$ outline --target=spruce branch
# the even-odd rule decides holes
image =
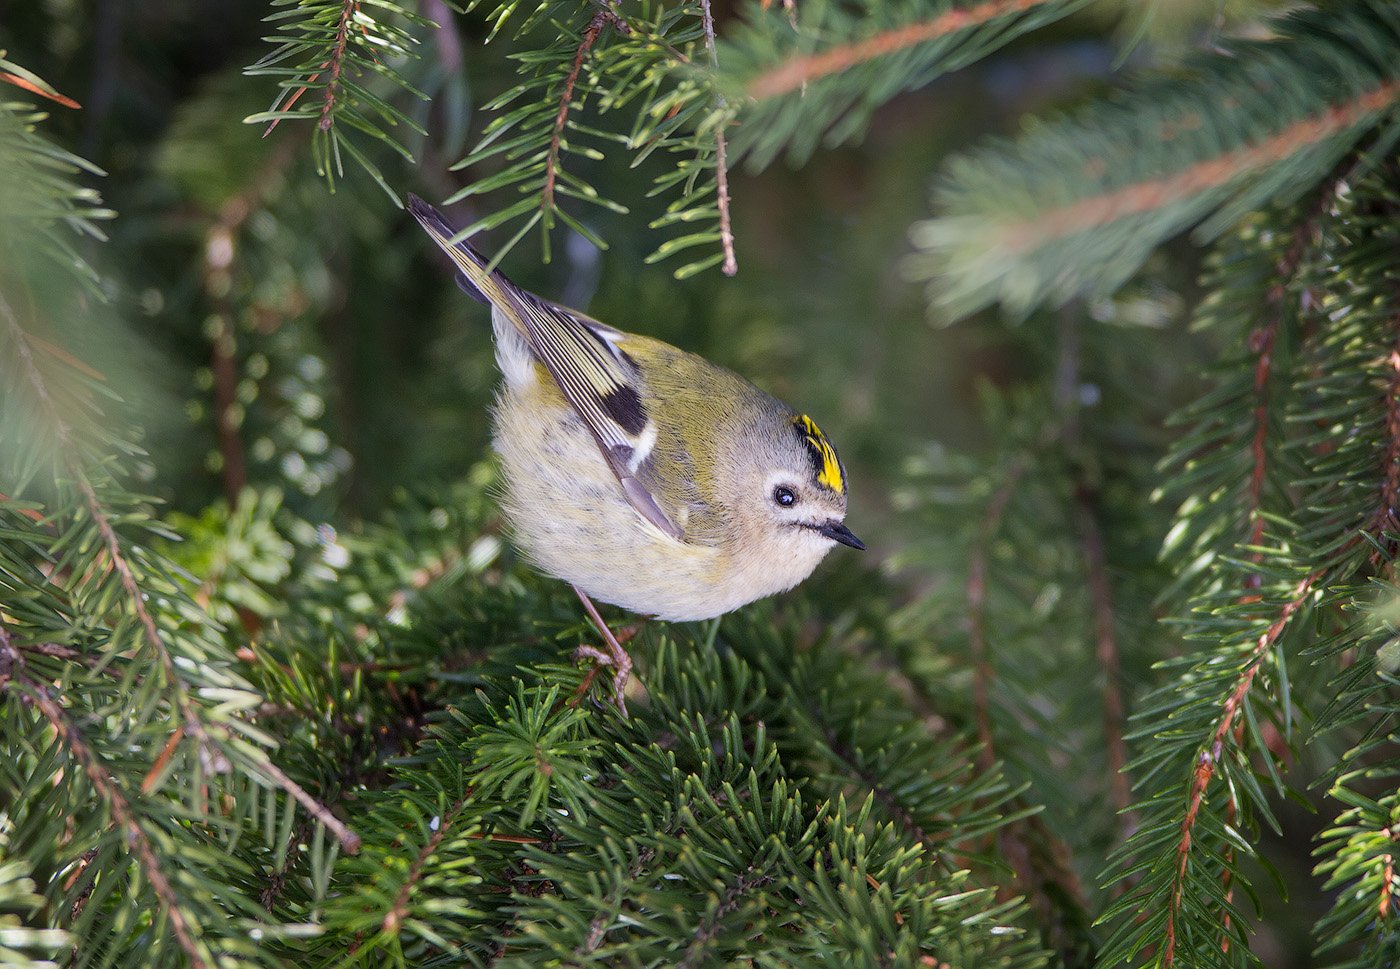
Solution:
[[[106,770],[93,749],[50,694],[48,686],[32,679],[27,673],[22,652],[14,647],[8,630],[0,622],[0,659],[5,671],[0,687],[8,680],[16,684],[50,724],[58,740],[77,763],[102,801],[116,826],[121,829],[160,905],[180,946],[195,969],[209,969],[213,965],[206,946],[196,938],[198,926],[187,913],[167,876],[147,834],[138,821],[126,796]]]
[[[721,93],[742,111],[731,141],[733,163],[745,162],[753,169],[765,168],[783,153],[793,162],[804,162],[823,143],[832,146],[854,140],[863,133],[874,111],[900,93],[922,87],[943,74],[965,67],[1019,36],[1069,15],[1084,4],[1078,0],[988,0],[967,4],[939,0],[935,3],[866,0],[853,4],[824,0],[804,3],[801,29],[793,29],[791,17],[775,9],[750,9],[747,20],[727,34],[720,51],[721,70],[716,80]]]
[[[1303,9],[1277,21],[1271,41],[1229,41],[1219,53],[1197,56],[1180,71],[1147,76],[1113,100],[1101,101],[1069,118],[1038,126],[1015,142],[996,145],[952,162],[935,200],[940,215],[912,230],[919,254],[907,264],[913,277],[929,281],[931,296],[961,313],[997,300],[1016,312],[1082,294],[1103,295],[1125,282],[1159,243],[1185,229],[1199,225],[1198,238],[1212,238],[1267,201],[1287,204],[1315,184],[1364,136],[1384,146],[1396,133],[1393,108],[1400,97],[1400,15],[1383,0],[1360,0],[1335,10]]]
[[[207,722],[200,707],[194,701],[148,606],[148,597],[139,584],[122,541],[81,462],[72,427],[60,413],[42,373],[30,351],[25,332],[8,301],[0,293],[0,320],[4,321],[21,366],[52,428],[68,475],[80,495],[84,509],[96,529],[106,556],[106,567],[114,571],[146,643],[161,668],[181,718],[178,728],[198,742],[201,751],[217,752],[220,758],[232,762],[237,759],[228,743],[233,738],[225,727]],[[244,759],[255,773],[260,773],[293,797],[334,833],[344,849],[352,853],[358,849],[359,839],[351,830],[264,755]]]
[[[1400,95],[1400,82],[1387,82],[1346,102],[1330,105],[1320,114],[1294,122],[1267,139],[1189,166],[1181,171],[1165,177],[1134,183],[1101,195],[1087,197],[1067,205],[1037,214],[1034,219],[1002,225],[996,241],[1003,252],[1016,256],[1090,229],[1104,227],[1125,217],[1163,209],[1172,204],[1234,182],[1242,176],[1265,169],[1338,136],[1391,107]],[[1201,123],[1187,117],[1179,123],[1187,128]],[[1175,134],[1168,123],[1168,134]]]
[[[756,101],[772,98],[798,91],[817,79],[843,72],[865,62],[892,55],[900,51],[1031,9],[1058,0],[987,0],[969,7],[948,9],[922,20],[886,29],[868,37],[832,46],[817,53],[794,55],[770,67],[748,82],[746,88],[748,96]]]
[[[1220,763],[1229,753],[1228,746],[1239,742],[1234,729],[1265,657],[1273,648],[1295,614],[1307,604],[1322,573],[1315,572],[1304,578],[1295,588],[1279,610],[1277,616],[1258,638],[1255,648],[1246,659],[1236,683],[1224,703],[1218,723],[1205,748],[1200,752],[1192,777],[1175,852],[1176,861],[1168,899],[1163,937],[1162,963],[1166,968],[1175,965],[1178,941],[1178,920],[1184,901],[1186,874],[1194,841],[1193,833],[1203,799]],[[1228,903],[1221,908],[1228,920]],[[1221,931],[1229,931],[1227,921]]]
[[[421,135],[426,133],[421,125],[392,102],[404,96],[426,100],[405,73],[419,43],[418,34],[437,26],[394,0],[273,0],[273,6],[289,8],[269,15],[265,20],[279,24],[276,33],[263,39],[276,47],[244,71],[248,76],[275,76],[280,90],[268,110],[246,117],[245,124],[265,124],[264,138],[285,120],[315,123],[311,142],[317,170],[332,191],[344,172],[343,154],[348,154],[393,200],[398,201],[370,150],[377,145],[410,162],[412,153],[389,132],[401,126]],[[320,90],[320,104],[301,104],[303,97]]]
[[[442,815],[431,837],[426,841],[413,861],[394,899],[392,906],[385,915],[382,924],[382,931],[387,934],[395,934],[408,914],[409,901],[415,887],[422,878],[425,867],[439,848],[474,793],[471,788],[467,788],[446,813]]]
[[[1075,510],[1092,611],[1096,658],[1104,679],[1102,706],[1103,728],[1106,745],[1106,764],[1110,777],[1110,791],[1116,809],[1130,827],[1136,824],[1129,814],[1132,801],[1130,783],[1127,771],[1128,755],[1123,732],[1126,714],[1121,685],[1122,674],[1117,638],[1114,603],[1108,572],[1105,538],[1090,495],[1081,487],[1074,496]]]
[[[329,72],[329,77],[323,89],[323,101],[317,127],[323,132],[328,132],[334,124],[334,112],[338,90],[344,69],[346,44],[350,31],[351,19],[360,11],[360,0],[341,0],[341,9],[329,57],[307,83],[312,83],[324,72]],[[274,119],[264,133],[265,137],[280,119]],[[308,87],[302,86],[289,102],[306,91]]]
[[[540,197],[540,208],[552,211],[555,207],[554,191],[558,173],[560,148],[577,79],[585,59],[605,26],[609,26],[623,34],[631,33],[629,26],[613,12],[610,6],[600,5],[583,31],[572,65],[564,81],[552,130],[545,165],[544,181]]]

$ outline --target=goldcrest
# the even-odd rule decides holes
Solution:
[[[571,583],[583,595],[668,621],[712,618],[801,583],[836,544],[865,548],[846,526],[847,475],[835,449],[816,423],[730,371],[661,341],[624,332],[524,291],[509,281],[468,244],[453,241],[456,231],[436,209],[410,194],[408,209],[460,269],[462,290],[492,308],[496,358],[505,379],[494,409],[494,443],[505,479],[503,510],[521,552],[541,571]]]

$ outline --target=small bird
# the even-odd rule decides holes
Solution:
[[[407,208],[461,271],[458,283],[465,293],[491,307],[496,357],[504,379],[494,410],[493,441],[504,477],[503,511],[522,554],[539,570],[571,584],[608,647],[607,653],[582,645],[579,655],[613,668],[615,705],[626,716],[624,691],[632,662],[590,600],[597,599],[642,615],[675,621],[708,619],[788,589],[805,579],[836,544],[866,547],[846,526],[847,478],[836,450],[816,423],[732,372],[661,341],[619,330],[518,288],[466,242],[453,242],[458,231],[433,207],[410,193]]]

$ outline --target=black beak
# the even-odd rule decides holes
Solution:
[[[865,550],[866,545],[856,536],[840,521],[832,520],[823,524],[811,526],[825,537],[858,550]]]

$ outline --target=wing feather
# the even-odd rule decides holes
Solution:
[[[657,502],[655,495],[638,479],[635,472],[655,440],[655,429],[642,401],[641,376],[634,362],[616,345],[621,333],[591,319],[542,299],[516,286],[497,270],[488,271],[488,261],[463,241],[455,241],[456,232],[442,215],[418,197],[409,194],[407,208],[462,271],[467,290],[496,306],[523,335],[533,355],[545,366],[565,398],[592,433],[605,460],[618,479],[624,495],[637,512],[672,539],[683,540],[683,531]]]

